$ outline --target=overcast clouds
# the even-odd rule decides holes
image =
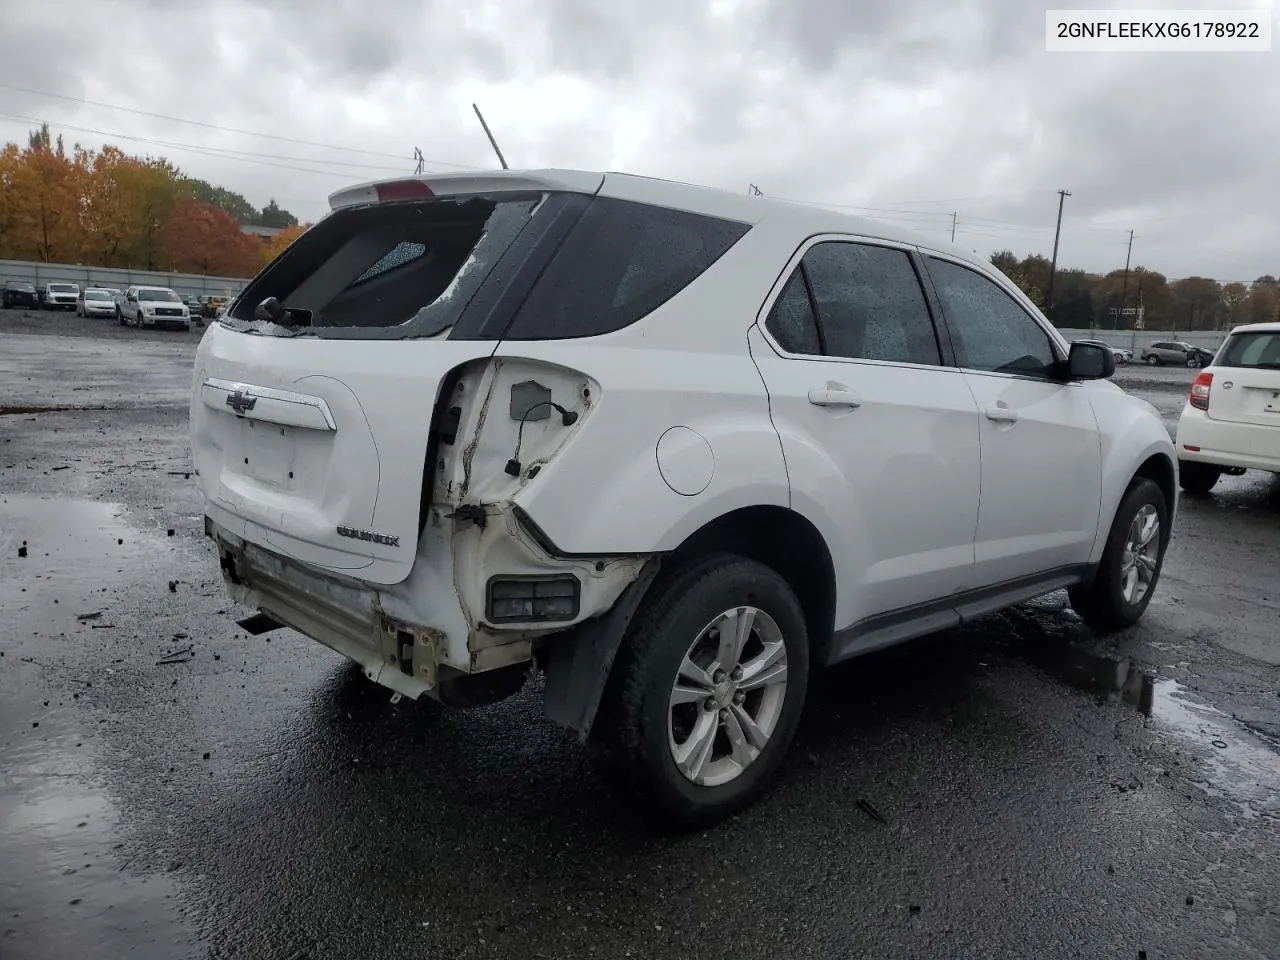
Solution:
[[[71,141],[165,154],[188,173],[236,189],[259,207],[271,196],[306,219],[323,213],[325,195],[345,183],[411,170],[414,145],[431,161],[491,167],[495,162],[469,105],[478,101],[512,166],[604,167],[743,190],[753,182],[769,195],[857,206],[939,238],[949,232],[951,210],[959,211],[958,241],[986,253],[1002,247],[1050,254],[1058,187],[1069,189],[1059,263],[1096,270],[1122,266],[1128,229],[1135,229],[1134,262],[1177,277],[1197,273],[1234,281],[1280,270],[1280,50],[1267,54],[1047,54],[1044,46],[1044,5],[1018,0],[493,0],[464,4],[429,0],[0,0],[0,83],[247,130],[375,152],[360,154],[247,136],[0,88],[0,115],[47,119]],[[200,147],[206,152],[92,134],[70,126]],[[0,139],[21,139],[27,124],[0,117]],[[1236,9],[1266,5],[1243,0],[1218,5],[1203,0],[1194,6]],[[1095,2],[1051,4],[1054,8],[1111,6]]]

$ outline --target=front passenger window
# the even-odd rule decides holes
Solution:
[[[1054,376],[1058,361],[1049,336],[1018,303],[994,282],[975,271],[952,262],[929,257],[928,267],[956,341],[957,358],[962,366],[972,370],[1011,374],[1048,379]]]

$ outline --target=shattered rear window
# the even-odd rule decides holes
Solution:
[[[255,278],[220,322],[242,332],[276,336],[309,336],[352,339],[392,339],[436,336],[451,328],[497,262],[529,220],[542,195],[503,194],[500,198],[479,196],[374,205],[338,210],[316,224]],[[265,303],[271,297],[279,304],[273,309]]]

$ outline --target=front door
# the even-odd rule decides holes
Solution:
[[[981,448],[981,496],[976,535],[973,587],[984,587],[1087,562],[1097,535],[1101,496],[1101,439],[1094,413],[1083,385],[1059,380],[1064,357],[1040,323],[1008,291],[978,271],[951,260],[930,256],[925,260],[953,338],[957,357],[980,414]]]

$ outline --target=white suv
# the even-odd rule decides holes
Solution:
[[[520,689],[534,664],[544,673],[547,714],[598,743],[677,821],[703,824],[743,806],[769,782],[797,728],[810,671],[1065,587],[1086,621],[1107,630],[1135,623],[1149,603],[1169,537],[1178,488],[1174,449],[1155,409],[1107,382],[1115,361],[1105,346],[1066,343],[1005,276],[967,253],[834,212],[626,175],[557,171],[507,172],[383,182],[337,192],[330,212],[259,275],[201,341],[194,370],[191,442],[211,536],[234,598],[258,610],[252,630],[288,625],[361,664],[368,677],[400,694],[462,705],[492,702]]]
[[[1182,488],[1194,494],[1206,495],[1224,473],[1238,475],[1250,468],[1280,473],[1280,323],[1242,325],[1233,329],[1207,368],[1196,376],[1178,425],[1176,445],[1181,462],[1180,481]]]

